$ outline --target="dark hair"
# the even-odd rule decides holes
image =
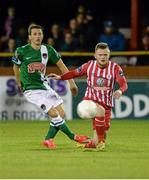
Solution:
[[[31,30],[34,29],[41,29],[43,31],[44,30],[42,26],[38,25],[33,23],[34,24],[30,24],[28,28],[28,34],[31,35]]]
[[[109,47],[107,43],[101,42],[97,44],[96,44],[95,48],[95,52],[97,49],[104,49],[108,48],[109,50]]]

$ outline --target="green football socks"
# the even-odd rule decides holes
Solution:
[[[60,116],[59,114],[57,117],[51,118],[51,122],[54,126],[55,127],[56,127],[69,137],[70,139],[74,140],[74,138],[75,134],[69,129],[65,121],[66,120],[63,120]]]
[[[71,139],[74,140],[74,138],[75,134],[71,131],[65,122],[64,120],[64,123],[58,126],[59,129]]]
[[[52,139],[54,138],[59,130],[59,128],[55,126],[51,125],[53,123],[50,123],[49,131],[48,132],[45,138],[45,140]]]

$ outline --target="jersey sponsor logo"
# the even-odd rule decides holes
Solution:
[[[45,65],[39,62],[35,62],[28,65],[28,73],[35,73],[33,72],[38,71],[42,73],[45,73],[46,67]]]
[[[102,90],[105,91],[110,90],[110,87],[100,87],[94,86],[94,88],[93,86],[94,90],[98,91]]]
[[[48,53],[43,53],[42,56],[45,60],[46,59],[48,55],[46,54]]]

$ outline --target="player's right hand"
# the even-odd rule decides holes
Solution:
[[[122,95],[122,91],[121,90],[117,90],[113,93],[113,97],[116,99],[119,99]]]
[[[58,75],[53,73],[49,73],[51,74],[48,74],[48,79],[50,77],[56,80],[60,80],[61,78],[62,77]]]

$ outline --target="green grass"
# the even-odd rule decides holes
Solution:
[[[142,120],[138,121],[132,120],[125,120],[115,121],[117,120],[111,122],[111,128],[108,135],[107,141],[106,150],[102,152],[85,152],[81,149],[77,149],[75,146],[75,142],[71,141],[63,134],[59,132],[55,140],[57,145],[57,150],[48,150],[41,146],[41,142],[48,129],[48,122],[18,121],[0,122],[0,178],[4,179],[5,178],[33,178],[37,179],[52,178],[76,178],[88,179],[98,178],[120,178],[141,178],[139,179],[149,178],[149,121]],[[89,121],[77,120],[79,121],[69,121],[68,123],[71,129],[75,132],[92,136],[91,122]]]

